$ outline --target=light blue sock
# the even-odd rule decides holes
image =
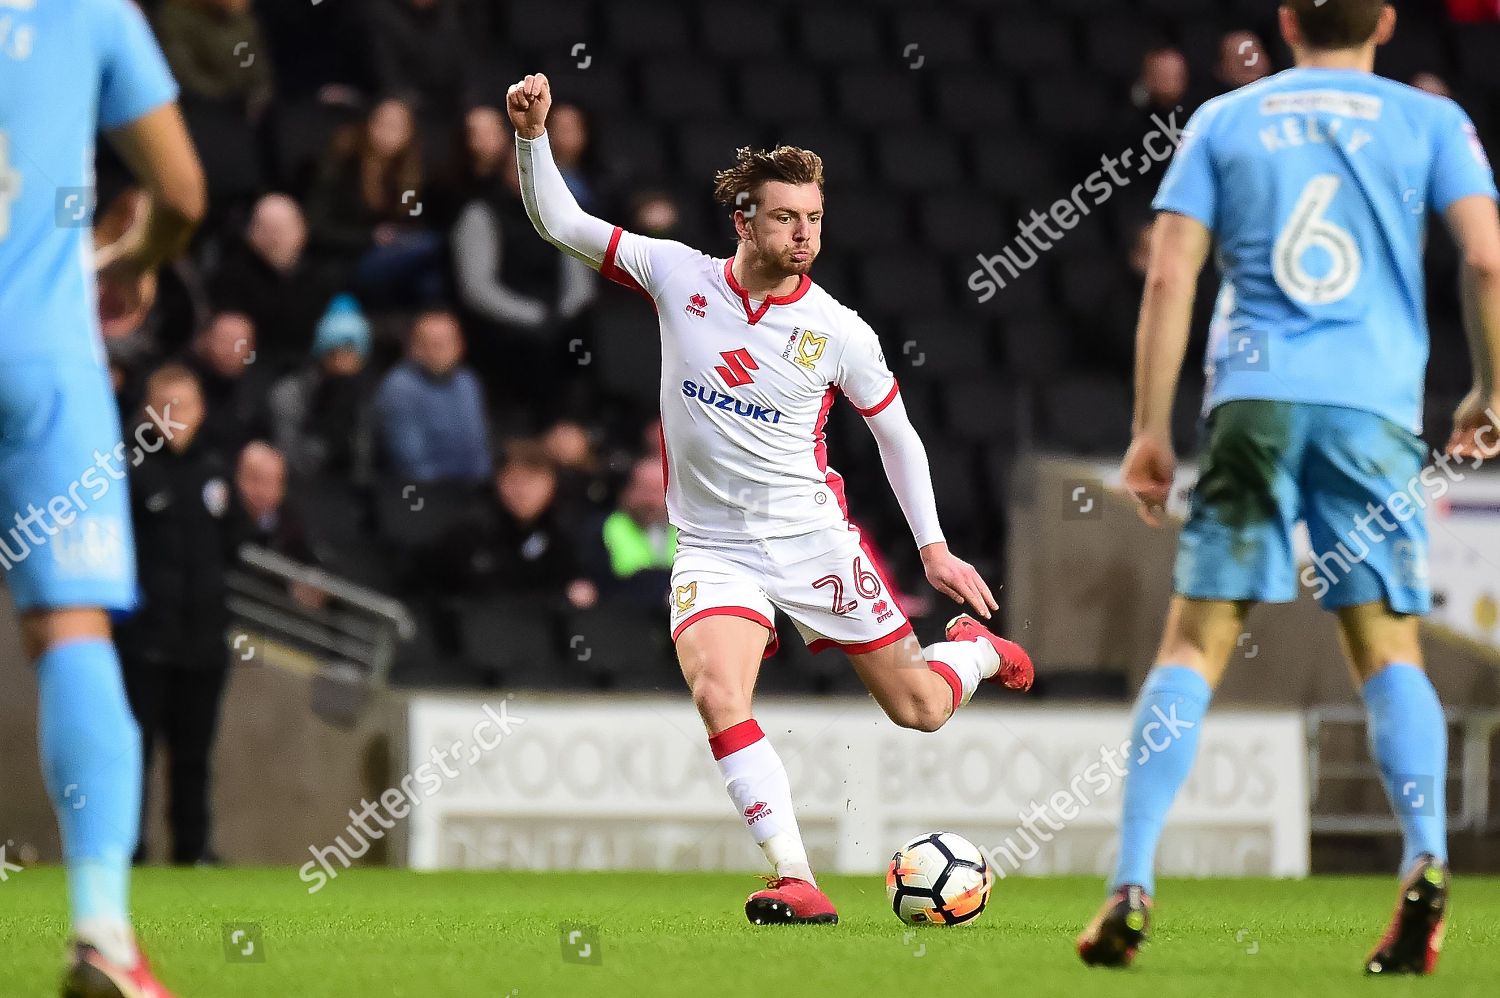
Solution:
[[[1436,693],[1424,670],[1410,664],[1392,663],[1365,682],[1362,692],[1368,713],[1367,730],[1370,752],[1377,763],[1388,798],[1402,828],[1404,848],[1401,870],[1406,871],[1421,853],[1430,853],[1440,861],[1447,861],[1446,807],[1447,735],[1445,719]]]
[[[1119,856],[1110,891],[1129,884],[1140,885],[1149,895],[1154,893],[1154,858],[1168,811],[1191,770],[1199,745],[1199,726],[1213,694],[1206,680],[1197,671],[1181,666],[1163,665],[1154,667],[1143,686],[1136,703],[1126,770]]]
[[[107,641],[90,639],[65,643],[49,649],[37,663],[39,687],[39,745],[45,782],[58,814],[74,925],[90,919],[127,921],[130,862],[138,840],[142,775],[139,731],[128,704],[115,647]]]

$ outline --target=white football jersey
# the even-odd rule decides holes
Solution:
[[[823,427],[838,390],[865,416],[876,414],[896,399],[898,390],[876,334],[864,320],[805,277],[794,293],[754,303],[733,277],[729,260],[712,258],[683,244],[631,234],[615,228],[600,273],[649,296],[658,311],[662,347],[661,411],[670,521],[686,534],[707,539],[742,540],[759,537],[787,537],[848,523],[841,479],[828,465]]]

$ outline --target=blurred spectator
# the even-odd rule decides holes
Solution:
[[[370,7],[370,55],[380,95],[394,96],[419,105],[428,124],[447,125],[440,117],[455,114],[469,103],[472,60],[456,0],[372,0]]]
[[[458,321],[448,312],[430,311],[417,316],[410,335],[406,359],[393,368],[379,388],[375,401],[376,421],[392,475],[409,484],[439,481],[482,481],[489,475],[491,466],[487,417],[482,390],[473,370],[463,364],[464,344]]]
[[[1449,86],[1441,77],[1434,73],[1424,72],[1412,77],[1411,84],[1415,88],[1440,97],[1451,98],[1452,94]]]
[[[587,427],[574,419],[562,419],[544,431],[540,443],[558,471],[558,508],[560,521],[571,529],[581,524],[607,498],[608,488],[602,476],[592,437]]]
[[[422,220],[423,168],[410,107],[400,100],[386,99],[374,107],[363,125],[343,129],[334,137],[309,197],[308,220],[313,245],[353,268],[364,301],[432,303],[442,293],[441,236],[426,229]]]
[[[318,324],[309,362],[301,369],[285,376],[270,389],[269,406],[273,427],[273,439],[299,476],[331,475],[355,483],[368,483],[373,461],[373,401],[377,382],[367,366],[371,343],[370,327],[353,296],[341,295],[335,298]]]
[[[234,490],[240,530],[238,542],[257,545],[307,565],[313,565],[319,562],[298,507],[288,497],[288,472],[286,460],[279,450],[264,441],[252,441],[240,453],[234,469]],[[322,601],[316,593],[295,585],[293,595],[305,605],[320,606]]]
[[[167,809],[172,835],[171,859],[178,864],[212,862],[209,802],[210,757],[229,662],[225,635],[230,621],[225,574],[233,552],[227,465],[217,453],[203,446],[204,400],[193,372],[181,365],[168,364],[151,375],[146,384],[145,404],[169,421],[170,436],[162,434],[150,418],[144,457],[130,472],[132,519],[140,557],[138,567],[139,609],[115,629],[129,698],[141,730],[146,789],[153,766],[152,748],[160,738],[168,750]]]
[[[278,108],[314,100],[326,103],[346,103],[360,98],[360,91],[369,89],[366,47],[366,5],[334,2],[278,2],[263,3],[257,13],[273,54]]]
[[[1269,57],[1262,41],[1255,33],[1247,30],[1238,30],[1227,33],[1221,41],[1220,57],[1216,72],[1217,79],[1224,91],[1234,90],[1270,75],[1272,71]]]
[[[659,457],[646,457],[636,462],[619,500],[618,508],[604,520],[584,546],[584,561],[602,599],[621,603],[648,613],[665,613],[666,597],[677,540],[677,531],[668,523],[663,463]]]
[[[417,558],[431,586],[470,593],[500,593],[538,596],[585,609],[597,600],[597,590],[583,575],[572,538],[558,524],[555,508],[557,473],[544,448],[533,440],[513,443],[494,477],[494,492],[463,523],[457,524]]]
[[[269,420],[265,402],[265,380],[257,367],[257,340],[255,326],[243,312],[223,311],[215,314],[195,338],[183,360],[199,380],[206,407],[204,424],[198,435],[203,449],[214,452],[227,462],[250,440],[269,434]]]
[[[1183,53],[1173,47],[1161,47],[1151,51],[1144,57],[1141,76],[1132,89],[1132,102],[1141,112],[1166,114],[1185,104],[1189,88],[1190,74],[1188,62]]]
[[[454,130],[448,162],[442,182],[432,194],[434,217],[446,225],[451,225],[463,207],[472,200],[490,197],[502,184],[502,172],[509,166],[513,132],[503,113],[497,108],[485,105],[471,108],[466,112],[462,127]]]
[[[588,151],[590,139],[587,120],[583,112],[576,105],[561,103],[554,106],[548,116],[546,128],[554,159],[571,193],[583,209],[593,214],[598,208],[593,183],[586,174],[583,164]]]
[[[210,285],[214,302],[219,308],[241,312],[249,316],[257,332],[258,361],[275,374],[292,369],[306,358],[316,323],[332,292],[305,258],[307,227],[299,204],[286,194],[274,193],[261,197],[254,208],[243,239],[234,245]]]
[[[631,231],[654,238],[677,238],[681,224],[680,212],[676,203],[670,195],[663,191],[653,190],[636,195],[631,214],[632,223]]]
[[[255,128],[272,97],[272,58],[249,0],[165,0],[157,11],[156,29],[171,68],[182,89],[181,111],[201,157],[209,195],[209,213],[201,231],[211,240],[224,219],[239,212],[264,190],[261,150]]]
[[[271,56],[250,0],[164,0],[155,16],[156,33],[171,69],[184,94],[212,101],[234,102],[247,118],[255,116],[270,98],[273,84]]]
[[[568,355],[559,330],[592,304],[597,294],[597,274],[588,266],[537,238],[521,198],[514,148],[506,134],[505,163],[498,180],[462,208],[453,230],[451,252],[458,297],[464,308],[476,362],[494,392],[527,414],[540,415],[553,398]],[[505,133],[498,113],[476,116],[486,122],[477,128]]]

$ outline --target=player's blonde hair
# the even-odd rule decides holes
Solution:
[[[717,202],[732,209],[747,210],[757,203],[761,186],[768,181],[778,181],[794,185],[815,184],[821,193],[824,186],[823,162],[818,155],[802,148],[780,145],[768,151],[743,147],[736,151],[736,164],[715,174],[714,196]]]

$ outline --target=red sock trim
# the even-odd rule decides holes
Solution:
[[[942,677],[951,687],[953,699],[953,708],[955,713],[963,703],[963,688],[962,683],[955,671],[948,664],[930,659],[927,663],[930,670]]]
[[[764,738],[762,730],[753,718],[735,725],[709,738],[709,744],[715,760],[720,760]]]

